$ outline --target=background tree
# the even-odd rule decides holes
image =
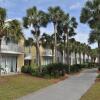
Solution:
[[[99,57],[98,55],[99,63],[100,66],[100,0],[89,0],[89,2],[88,0],[82,10],[80,18],[80,21],[83,23],[88,23],[88,24],[92,30],[90,34],[90,37],[89,42],[91,39],[92,42],[91,43],[97,42],[98,44],[98,49],[99,47],[98,53]],[[93,41],[94,40],[96,41]]]

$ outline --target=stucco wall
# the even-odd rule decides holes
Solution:
[[[18,56],[17,61],[17,72],[20,72],[21,71],[21,67],[24,66],[24,54],[22,54]]]

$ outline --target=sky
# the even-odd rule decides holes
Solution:
[[[69,13],[71,15],[69,16],[74,16],[77,20],[78,24],[78,28],[76,30],[77,35],[75,37],[76,40],[81,42],[83,43],[87,43],[88,45],[88,39],[90,31],[90,29],[87,24],[84,24],[80,23],[80,16],[81,10],[87,0],[0,0],[0,7],[6,8],[7,12],[7,20],[13,19],[17,19],[21,21],[22,19],[26,14],[26,9],[30,8],[34,6],[35,6],[40,10],[46,11],[47,13],[48,7],[52,6],[52,7],[56,6],[60,6],[65,12],[65,13]],[[49,25],[45,28],[41,28],[41,34],[45,32],[45,33],[52,34],[54,30],[53,29],[53,25],[51,24],[47,24]],[[30,37],[31,35],[30,31],[25,29],[23,29],[23,31],[26,37]],[[94,44],[90,46],[93,48],[97,47],[97,44]]]

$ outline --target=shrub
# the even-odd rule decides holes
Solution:
[[[21,72],[26,73],[27,73],[27,66],[23,66],[22,65]]]
[[[82,69],[84,65],[82,64],[83,65],[77,64],[69,66],[68,65],[60,63],[55,63],[53,64],[49,64],[45,66],[42,66],[42,72],[40,73],[38,68],[34,68],[31,66],[23,66],[21,70],[23,73],[27,73],[33,75],[33,76],[44,77],[56,77],[63,76],[66,74],[64,73],[69,73],[69,68],[70,66],[70,72],[73,73],[78,72]]]
[[[23,66],[22,65],[21,72],[26,73],[32,74],[34,71],[34,69],[30,66]]]
[[[88,63],[88,68],[95,68],[96,66],[96,64],[94,63]]]
[[[100,78],[100,74],[96,77],[99,78]]]
[[[79,72],[81,70],[82,66],[79,64],[74,64],[76,65],[71,65],[70,67],[70,71],[71,73],[75,72]]]
[[[66,71],[66,67],[68,67],[64,64],[60,63],[53,63],[55,64],[50,64],[45,67],[44,66],[43,72],[44,74],[48,74],[48,75],[56,77],[60,76],[64,76]]]
[[[100,67],[98,67],[98,71],[100,71]]]

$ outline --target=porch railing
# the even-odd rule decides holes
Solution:
[[[5,53],[10,52],[16,52],[23,53],[24,51],[23,47],[20,46],[15,44],[11,44],[7,45],[1,45],[0,50],[1,54],[3,52],[7,52]]]
[[[48,49],[44,50],[46,51],[43,51],[42,55],[45,56],[52,56],[52,50]]]

